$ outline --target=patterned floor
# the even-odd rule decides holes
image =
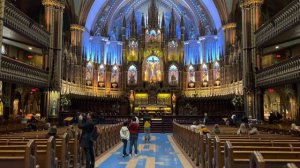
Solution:
[[[145,134],[139,134],[138,147],[138,157],[130,157],[122,158],[122,150],[123,146],[119,145],[105,156],[101,157],[95,164],[100,168],[190,168],[192,167],[184,157],[180,151],[174,143],[170,135],[170,134],[153,133],[151,136],[151,143],[144,143],[143,139]]]

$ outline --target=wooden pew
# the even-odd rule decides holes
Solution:
[[[37,157],[36,155],[37,160],[37,164],[42,168],[56,168],[57,166],[57,159],[55,156],[55,145],[56,147],[54,137],[50,137],[49,139],[36,139],[35,141],[36,147],[37,145],[36,149]],[[5,141],[0,141],[0,143],[12,145],[23,145],[27,143],[31,140],[26,139],[22,140],[23,139],[8,139]]]
[[[27,168],[35,168],[37,167],[36,151],[36,146],[34,140],[31,140],[26,143],[27,144],[21,145],[0,145],[0,163],[1,167],[14,168],[18,168],[22,167]]]
[[[286,167],[289,168],[297,168],[297,167],[294,163],[296,163],[299,167],[300,163],[300,159],[283,159],[284,157],[277,159],[271,158],[266,160],[261,152],[256,151],[252,153],[250,159],[250,168],[281,168],[287,165]],[[278,156],[279,155],[286,155],[286,153],[279,152]],[[294,162],[292,163],[294,164],[288,163],[289,162]],[[266,156],[266,153],[263,154]]]
[[[296,149],[291,147],[272,147],[268,146],[264,147],[260,146],[234,146],[229,142],[231,141],[226,141],[225,145],[224,158],[224,162],[225,168],[246,167],[250,166],[249,165],[249,159],[253,151],[261,151],[262,154],[268,159],[300,159],[300,149],[298,146]],[[280,157],[275,154],[277,153],[283,153],[287,154],[283,157]],[[295,154],[295,156],[292,155]],[[298,152],[293,152],[296,151]]]
[[[271,146],[296,147],[300,147],[300,142],[297,141],[299,140],[293,141],[295,140],[272,139],[270,140],[261,138],[259,139],[255,138],[251,139],[235,139],[231,138],[230,141],[233,144],[239,146],[237,145],[246,146]],[[211,160],[212,162],[212,166],[218,168],[222,168],[224,164],[224,145],[227,139],[220,139],[219,136],[215,136],[214,140],[213,141],[213,156]]]
[[[70,163],[70,159],[69,152],[70,154],[69,145],[70,145],[69,142],[68,134],[66,133],[65,132],[62,136],[62,138],[58,138],[54,139],[55,143],[55,156],[56,156],[58,160],[57,161],[59,165],[59,167],[64,168],[68,168]],[[11,144],[13,140],[19,141],[22,140],[24,141],[30,139],[35,139],[37,144],[40,142],[44,143],[47,139],[45,139],[46,135],[47,134],[41,133],[40,133],[34,132],[36,133],[26,134],[19,134],[20,136],[17,136],[18,134],[14,134],[13,136],[6,136],[0,137],[0,141],[2,137],[9,138],[14,138],[9,140]],[[21,137],[22,136],[24,137]],[[42,139],[39,139],[40,138]]]

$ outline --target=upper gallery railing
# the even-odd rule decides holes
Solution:
[[[101,88],[90,86],[83,85],[77,84],[63,80],[62,83],[61,95],[62,94],[70,94],[81,95],[99,97],[108,97],[117,98],[121,96],[122,94],[122,92],[117,90],[110,90],[105,88]]]
[[[40,43],[45,46],[49,46],[50,41],[50,36],[48,32],[40,25],[30,18],[25,14],[17,8],[8,2],[5,3],[4,22],[4,26],[6,26],[13,30],[14,30],[21,34],[25,35],[31,39],[35,40],[36,42]]]
[[[231,84],[228,84],[219,86],[203,87],[194,89],[190,89],[184,90],[184,93],[186,97],[203,97],[220,96],[236,94],[243,94],[243,85],[242,81],[238,81]]]
[[[300,56],[297,56],[284,61],[266,68],[259,71],[256,76],[256,85],[257,87],[266,86],[283,83],[287,81],[299,79],[300,77]]]
[[[48,72],[39,68],[35,67],[19,61],[10,58],[5,56],[2,56],[1,63],[1,69],[2,73],[1,74],[1,78],[10,81],[17,82],[34,85],[42,87],[47,87],[48,85]]]
[[[300,23],[300,1],[298,0],[294,0],[282,10],[273,17],[267,22],[260,27],[256,32],[256,43],[258,46],[275,37],[279,34],[289,29],[295,25]]]

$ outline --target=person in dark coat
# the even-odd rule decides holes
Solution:
[[[82,134],[80,140],[80,145],[84,150],[86,158],[86,168],[94,168],[95,164],[95,156],[93,146],[93,140],[91,139],[95,126],[93,122],[92,115],[91,113],[88,113],[86,117],[86,121],[83,121],[83,117],[81,114],[79,117],[79,122],[78,126],[81,130],[82,128]]]

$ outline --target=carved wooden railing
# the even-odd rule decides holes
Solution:
[[[266,86],[283,83],[287,81],[289,81],[296,80],[300,78],[300,56],[296,56],[298,57],[294,57],[287,60],[271,66],[267,68],[263,69],[257,73],[256,78],[256,85],[257,87]]]
[[[190,89],[184,90],[184,93],[186,97],[203,97],[220,96],[236,94],[243,94],[243,85],[242,81],[237,81],[239,82],[235,82],[235,83],[218,86],[204,87],[194,89]]]
[[[13,30],[18,32],[19,33],[28,37],[28,38],[32,39],[41,44],[45,46],[49,46],[50,40],[50,35],[43,27],[27,16],[17,8],[8,2],[5,3],[4,22],[4,26],[8,27]]]
[[[281,33],[300,23],[300,2],[299,0],[295,0],[291,2],[291,3],[278,13],[266,23],[261,26],[256,32],[256,43],[258,46],[273,38],[277,36]]]
[[[39,87],[47,87],[48,85],[48,72],[39,68],[35,67],[19,61],[12,59],[8,57],[2,56],[1,63],[1,79],[4,79],[9,81],[18,82],[25,84],[30,84]]]
[[[108,91],[108,89],[104,88],[100,88],[96,87],[83,85],[77,84],[63,80],[62,82],[62,86],[61,93],[64,94],[69,94],[82,95],[89,96],[102,97],[106,97],[117,98],[121,96],[123,92],[120,90],[112,90]]]

